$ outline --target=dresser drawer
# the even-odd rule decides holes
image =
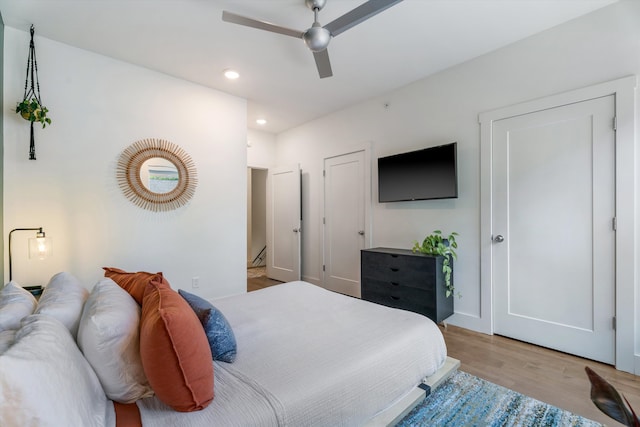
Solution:
[[[383,291],[372,289],[362,288],[362,299],[387,306],[416,312],[427,316],[431,318],[435,315],[435,299],[428,293],[415,288],[399,287],[390,291]]]
[[[416,276],[411,277],[407,275],[399,274],[391,277],[383,278],[378,277],[374,278],[366,277],[361,280],[363,289],[368,288],[375,291],[383,292],[387,292],[399,289],[400,288],[410,288],[425,292],[432,297],[435,295],[436,286],[435,281],[429,281]]]
[[[362,257],[362,280],[371,279],[402,286],[408,286],[428,290],[434,289],[436,280],[435,258],[431,258],[408,255],[398,255],[381,253],[363,252]]]

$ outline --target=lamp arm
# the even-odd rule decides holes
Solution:
[[[8,242],[9,262],[9,281],[13,280],[12,279],[12,253],[11,249],[12,233],[16,231],[38,231],[38,233],[44,233],[42,227],[37,227],[39,228],[16,228],[10,231],[8,238]]]

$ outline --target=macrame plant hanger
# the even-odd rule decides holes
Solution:
[[[24,101],[32,99],[37,101],[38,105],[42,106],[40,91],[36,56],[34,40],[34,26],[31,25],[30,30],[31,38],[30,42],[25,84],[24,97]],[[34,128],[34,123],[33,119],[30,123],[30,143],[29,160],[36,160],[35,151]]]

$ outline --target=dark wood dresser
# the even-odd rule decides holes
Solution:
[[[438,324],[453,314],[453,296],[446,297],[446,289],[442,267],[443,257],[414,253],[410,250],[389,248],[374,248],[361,250],[361,299],[396,308],[404,309],[425,315]]]

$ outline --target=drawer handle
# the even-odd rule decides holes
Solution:
[[[398,255],[394,254],[391,254],[391,257],[396,258],[398,258]]]
[[[393,286],[398,286],[401,285],[397,282],[391,282],[389,283]]]
[[[398,270],[400,269],[391,267],[390,270],[394,272],[400,271]]]
[[[400,297],[395,296],[391,295],[390,296],[391,299],[396,301],[400,300]]]

